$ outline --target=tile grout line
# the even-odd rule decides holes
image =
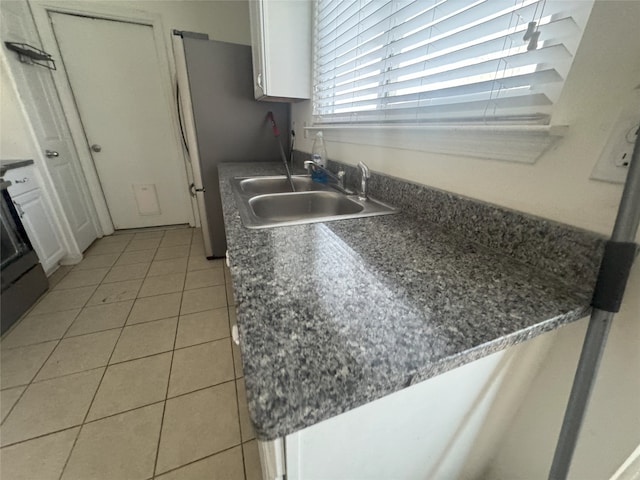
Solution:
[[[30,347],[54,341],[60,341],[72,338],[76,338],[118,329],[119,328],[123,328],[127,325],[125,324],[119,327],[114,327],[73,335],[67,335],[69,329],[73,326],[84,309],[86,308],[110,305],[117,303],[122,303],[130,301],[126,300],[120,301],[96,305],[92,305],[81,307],[80,306],[78,314],[74,318],[72,322],[61,338],[54,338],[47,340],[10,347],[3,347],[4,350],[12,350],[26,347]],[[61,313],[73,310],[65,310],[58,312],[51,312],[54,313]],[[138,323],[148,323],[148,321]],[[41,314],[45,316],[49,314]],[[13,388],[12,386],[7,388]]]
[[[236,390],[236,408],[239,409],[237,379],[235,375],[235,359],[232,354],[232,360],[234,368],[234,374],[232,379],[222,382],[179,394],[172,397],[168,394],[175,350],[179,350],[224,340],[231,337],[227,336],[177,348],[176,349],[178,328],[181,315],[182,306],[184,299],[183,295],[186,290],[186,278],[190,272],[189,267],[189,261],[193,252],[200,247],[193,242],[193,231],[191,231],[191,238],[189,242],[185,244],[173,245],[166,247],[161,247],[167,231],[163,231],[160,241],[154,250],[154,254],[150,262],[139,262],[130,265],[135,265],[149,263],[143,278],[133,280],[141,280],[141,284],[137,291],[131,307],[126,316],[125,322],[122,326],[89,332],[77,335],[67,336],[70,330],[77,322],[81,312],[85,309],[94,305],[87,305],[91,298],[101,286],[124,281],[128,281],[132,279],[120,280],[116,282],[104,282],[115,269],[120,269],[129,265],[117,265],[117,262],[127,253],[126,250],[131,243],[135,240],[135,233],[126,243],[121,252],[117,253],[113,262],[106,270],[106,272],[99,283],[91,286],[95,287],[92,294],[86,302],[70,311],[77,309],[78,313],[73,318],[60,339],[51,339],[57,340],[55,345],[50,353],[30,380],[26,385],[15,385],[6,389],[24,387],[24,389],[5,417],[5,422],[9,417],[13,410],[20,402],[24,395],[31,385],[85,372],[96,370],[100,368],[104,369],[93,395],[90,403],[81,424],[46,433],[4,446],[7,447],[31,441],[32,440],[75,428],[79,428],[60,474],[60,478],[63,477],[77,443],[85,425],[118,415],[150,406],[163,402],[163,410],[158,441],[156,449],[156,456],[154,464],[153,477],[157,474],[157,465],[159,457],[159,448],[161,441],[164,418],[167,400],[187,395],[232,381]],[[140,322],[129,325],[127,323],[131,314],[136,301],[140,298],[150,298],[166,294],[159,294],[146,297],[138,297],[145,280],[150,277],[149,273],[154,262],[175,260],[185,258],[187,265],[184,275],[181,290],[177,292],[169,292],[169,294],[174,293],[181,293],[180,306],[178,312],[173,344],[172,353],[167,383],[167,387],[165,391],[165,399],[119,412],[89,421],[87,419],[99,392],[107,370],[111,365],[110,363],[118,343],[122,336],[125,327],[134,325],[147,323],[165,319],[157,319]],[[70,338],[74,338],[120,329],[120,332],[116,340],[106,365],[70,373],[38,381],[35,380],[56,350],[58,349],[63,340]],[[187,256],[155,260],[160,248],[182,247],[186,245]],[[166,473],[220,453],[236,446],[242,446],[242,436],[240,436],[240,443],[226,449],[182,465],[162,473]],[[163,352],[158,352],[146,356],[114,363],[115,365],[163,354],[168,353],[168,351]],[[68,275],[74,271],[74,268],[70,268],[65,274],[56,284],[57,285]],[[20,345],[12,348],[26,347],[46,342],[37,342],[34,344]],[[227,296],[225,295],[226,304],[223,308],[227,309],[226,313],[229,318],[228,310],[229,306]],[[124,300],[117,300],[112,302],[97,305],[107,305],[124,302]],[[76,271],[87,271],[101,269],[106,267],[97,267],[94,269],[80,269]],[[48,293],[56,291],[61,292],[69,289],[62,289],[56,290],[54,286]],[[190,313],[200,313],[211,309],[204,310]],[[58,313],[58,311],[41,314],[46,315],[53,313]],[[221,285],[213,285],[198,288],[204,288]],[[225,273],[223,270],[223,278],[227,279]],[[204,269],[197,269],[192,271],[206,270]],[[33,308],[23,318],[30,314]],[[61,313],[69,310],[60,310]],[[77,288],[82,287],[70,287],[70,289]],[[46,297],[44,294],[40,301]],[[165,317],[168,319],[173,317]]]
[[[93,305],[87,305],[87,302],[82,306],[66,310],[62,310],[39,314],[32,314],[35,316],[55,314],[74,310],[78,309],[80,314],[86,308],[96,307],[113,304],[114,303],[123,303],[131,300],[135,301],[144,298],[148,298],[175,293],[181,293],[188,290],[183,287],[182,289],[175,292],[171,292],[143,297],[136,296],[136,298],[127,300],[117,300],[113,302],[109,302]],[[11,347],[3,347],[8,350],[37,345],[58,340],[63,340],[67,338],[72,338],[115,329],[130,326],[125,323],[122,327],[118,327],[108,328],[101,330],[74,335],[67,335],[69,329],[65,330],[63,336],[58,339],[54,338],[50,339],[22,345],[18,345]],[[87,285],[90,287],[95,287],[96,291],[101,286],[128,281],[143,280],[149,279],[148,270],[144,278],[122,280],[114,282],[104,282],[104,279],[99,283],[92,285]],[[115,265],[108,267],[100,267],[93,269],[79,270],[82,271],[87,271],[107,268],[106,278],[113,268],[122,268]],[[29,316],[31,316],[31,310],[40,302],[38,302],[16,323],[16,327]],[[49,293],[53,292],[58,293],[61,291],[70,290],[76,288],[84,288],[82,287],[71,287],[58,290],[53,289],[48,292]],[[171,317],[164,317],[162,318],[139,322],[131,325],[140,324]],[[211,286],[191,288],[190,290],[201,288],[207,288],[213,286],[220,286],[221,284],[209,285]],[[75,323],[79,314],[74,317],[71,326]],[[6,339],[13,329],[13,328],[4,336]],[[118,254],[120,256],[125,253],[124,251]],[[185,271],[185,277],[189,272]],[[73,269],[66,273],[68,275]],[[202,313],[200,311],[191,313]],[[160,276],[158,275],[154,275],[151,277]],[[187,259],[188,257],[179,257]],[[136,265],[143,263],[131,264]],[[42,299],[46,296],[43,294]],[[6,387],[9,388],[15,388],[13,387]],[[16,385],[16,387],[22,385]]]
[[[61,480],[65,471],[72,454],[85,424],[87,418],[92,407],[105,375],[109,366],[109,362],[115,350],[119,340],[121,338],[124,328],[121,328],[118,337],[114,343],[111,353],[104,368],[104,370],[101,376],[88,407],[86,412],[80,425],[78,432],[63,466],[59,478]]]
[[[217,284],[204,287],[199,287],[187,290],[184,288],[174,292],[170,292],[142,297],[137,296],[133,299],[123,300],[119,300],[93,305],[89,305],[85,304],[81,307],[77,307],[69,310],[63,310],[40,314],[34,314],[34,316],[47,315],[61,313],[79,309],[79,313],[74,318],[71,325],[72,326],[83,309],[108,305],[116,303],[123,303],[131,300],[134,302],[139,299],[149,299],[155,297],[188,291],[199,288],[208,288],[214,286],[219,286],[222,284]],[[49,340],[38,341],[33,343],[29,343],[10,347],[2,347],[8,350],[30,346],[38,345],[52,341],[78,337],[115,329],[127,326],[145,323],[171,317],[172,316],[137,322],[129,325],[125,323],[122,327],[116,327],[73,335],[67,335],[69,329],[65,330],[64,336],[59,339],[53,338]],[[104,280],[97,284],[89,286],[98,288],[103,285],[110,285],[115,283],[119,283],[127,281],[146,280],[150,276],[146,275],[142,278],[123,280],[115,282],[109,282],[105,283]],[[83,287],[74,287],[66,289],[56,290],[58,292]],[[26,314],[20,321],[20,323],[30,316],[30,314]],[[160,275],[155,275],[150,278],[153,278]],[[200,311],[192,313],[202,313]],[[180,316],[179,312],[176,316]],[[189,272],[185,272],[186,275]],[[8,332],[9,335],[12,332]]]
[[[34,440],[40,439],[44,437],[56,434],[76,428],[78,428],[82,425],[74,425],[50,432],[42,434],[37,435],[33,437],[15,442],[2,446],[0,450],[2,450],[33,441]]]
[[[243,435],[238,390],[238,378],[236,372],[236,360],[235,355],[233,355],[234,343],[232,335],[228,338],[231,344],[232,356],[232,361],[234,369],[234,385],[236,393],[236,406],[238,417],[238,424],[240,435],[240,451],[242,459],[243,472],[245,480],[249,479],[248,478],[246,460],[244,447],[245,443],[243,439]],[[232,305],[229,305],[229,299],[227,295],[227,284],[232,282],[227,282],[228,268],[223,264],[223,273],[225,281],[225,297],[227,300],[227,313],[230,332],[232,327],[231,322],[231,316],[228,310],[233,307],[235,310],[235,299]]]
[[[59,279],[54,286],[47,290],[49,291],[53,291],[68,275],[73,269],[73,267],[66,269],[66,273],[62,273],[62,278]],[[60,268],[64,267],[63,265],[59,265],[55,272],[52,273],[51,276],[47,277],[47,281],[48,280],[60,270]],[[27,311],[25,315],[26,316],[27,316],[29,311]]]
[[[33,344],[24,345],[8,348],[7,350],[33,346],[55,341],[59,342],[68,339],[74,339],[82,337],[130,327],[175,318],[179,320],[179,315],[175,316],[143,321],[132,324],[124,324],[120,327],[115,327],[97,331],[63,337],[59,339],[53,339]],[[117,365],[137,360],[143,359],[162,354],[167,353],[173,350],[182,350],[211,343],[222,341],[230,337],[230,335],[226,335],[222,337],[204,341],[175,348],[142,356],[115,362],[109,364],[106,366]],[[40,380],[33,380],[29,383],[16,385],[2,389],[0,390],[7,390],[20,387],[26,387],[32,383],[36,384],[51,380],[65,377],[88,371],[99,369],[105,366],[99,366],[72,372]],[[209,310],[205,310],[197,313],[202,313]],[[172,292],[176,294],[181,292]],[[219,307],[221,309],[228,307]],[[69,328],[74,325],[72,323]]]
[[[48,312],[41,315],[47,315],[53,313],[57,313],[66,311],[70,311],[78,309],[78,313],[74,317],[70,324],[65,330],[62,336],[58,339],[56,344],[28,383],[22,385],[18,385],[4,389],[0,389],[0,390],[6,390],[10,388],[15,388],[20,386],[24,386],[23,390],[4,417],[1,423],[0,421],[0,426],[4,424],[9,418],[11,414],[32,384],[54,379],[74,374],[75,373],[81,373],[85,371],[89,371],[94,369],[88,369],[58,377],[54,377],[50,379],[45,379],[41,381],[35,381],[38,375],[47,363],[59,346],[62,341],[66,338],[66,335],[76,321],[82,310],[86,307],[88,302],[99,286],[103,282],[100,282],[92,294],[83,305],[78,308],[75,308],[67,310],[61,310],[58,312]],[[47,290],[46,294],[43,294],[33,306],[20,318],[19,322],[16,322],[14,327],[8,332],[5,338],[34,311],[38,304],[40,304],[46,297],[50,293],[55,292],[55,287]],[[58,283],[58,284],[74,270],[77,264],[71,267]],[[18,348],[46,343],[48,342],[39,342],[35,344],[26,345],[15,347],[13,348]],[[27,439],[13,444],[20,443],[31,440],[39,437],[34,437]],[[122,251],[116,259],[115,264],[122,254]],[[131,242],[131,238],[127,243],[127,245]],[[110,267],[107,273],[108,274],[112,267]],[[54,341],[57,339],[52,339],[50,341]],[[101,368],[103,367],[96,367],[95,369]],[[11,351],[11,348],[7,349]],[[75,427],[69,427],[74,429]]]
[[[90,420],[87,420],[80,424],[74,425],[57,430],[38,435],[3,446],[2,449],[10,447],[68,430],[97,422],[103,420],[158,404],[170,400],[182,397],[208,389],[214,387],[220,386],[228,383],[235,382],[236,379],[231,379],[202,387],[159,400],[110,414]],[[142,359],[163,355],[170,352],[166,351],[134,359],[123,362],[111,364],[107,366],[108,367]],[[42,381],[52,380],[72,375],[106,368],[102,366],[90,369],[45,380]]]
[[[178,351],[198,346],[222,341],[231,337],[227,336],[215,339],[166,350],[161,351],[137,357],[111,363],[106,366],[120,365],[126,363],[168,353],[174,350]],[[52,380],[66,377],[80,373],[96,370],[105,367],[105,364],[101,366],[93,367],[56,376],[40,380],[34,380],[29,383],[16,385],[2,389],[2,391],[9,390],[14,388],[25,387],[25,388],[31,384],[37,384]],[[122,327],[117,327],[105,330],[74,336],[62,338],[61,340],[72,338],[78,338],[82,336],[87,336],[96,333],[102,333],[115,330],[127,328],[126,326]],[[167,320],[179,317],[169,317],[166,318],[137,323],[130,326],[141,325],[163,320]],[[49,340],[53,342],[58,340]],[[239,379],[243,377],[235,377]]]
[[[243,436],[241,421],[241,416],[239,403],[238,386],[238,378],[236,378],[236,360],[233,354],[233,340],[230,336],[229,340],[231,344],[233,369],[234,377],[234,386],[236,394],[236,408],[238,421],[238,425],[240,436],[241,447],[241,451],[243,470],[245,480],[247,479],[247,472],[245,456],[244,451],[243,440],[242,436]],[[229,320],[230,322],[230,315]]]
[[[179,398],[195,393],[215,387],[223,385],[235,381],[233,380],[227,380],[222,382],[204,387],[202,387],[170,397],[166,397],[162,399],[132,408],[114,413],[90,420],[85,421],[83,424],[84,425],[92,424],[105,419],[114,417],[122,414],[127,413],[141,409],[167,401]],[[168,353],[167,351],[162,354]]]
[[[152,477],[155,479],[163,475],[174,472],[184,467],[189,466],[196,463],[201,461],[229,451],[235,448],[240,447],[242,451],[242,442],[240,442],[224,449],[197,459],[191,461],[184,464],[161,473],[157,476]]]
[[[173,364],[175,353],[175,348],[179,326],[179,315],[178,317],[174,337],[173,348],[171,354],[171,358],[164,401],[157,443],[153,469],[151,477],[155,478],[157,471],[162,436],[162,432],[164,424],[164,419],[166,411],[170,386]],[[181,292],[180,305],[178,313],[180,313],[184,296],[184,290]],[[186,274],[183,283],[183,287],[186,280]],[[189,245],[189,254],[191,249]]]
[[[26,387],[32,385],[38,385],[42,383],[67,377],[78,374],[100,369],[105,367],[105,365],[100,365],[102,366],[93,367],[82,370],[72,372],[63,374],[56,376],[43,379],[39,380],[35,380],[25,385],[19,385]]]
[[[229,340],[231,348],[234,379],[234,384],[236,395],[236,406],[238,422],[238,426],[240,434],[241,450],[240,452],[242,457],[243,473],[246,480],[247,474],[246,461],[244,451],[244,447],[242,426],[238,390],[238,381],[236,365],[236,358],[233,353],[234,347],[234,341],[232,336],[230,335]],[[230,332],[233,327],[231,324],[231,316],[229,310],[232,306],[235,310],[235,301],[230,305],[227,293],[228,292],[227,285],[229,283],[227,279],[228,273],[228,267],[223,263],[223,278],[225,282],[225,296],[227,303],[227,311],[228,323]]]
[[[61,480],[68,465],[70,459],[75,448],[87,418],[90,412],[103,380],[109,366],[109,364],[124,329],[124,326],[120,331],[118,337],[114,343],[111,353],[105,365],[104,370],[92,397],[91,401],[83,418],[82,422],[70,449],[62,469],[57,480]],[[127,319],[131,313],[130,309]],[[118,256],[118,260],[122,254],[122,253]]]
[[[73,320],[69,325],[62,336],[57,342],[55,346],[31,379],[26,385],[26,386],[5,416],[1,423],[0,421],[0,426],[6,422],[15,408],[23,397],[26,392],[33,383],[37,383],[33,381],[44,367],[65,337],[69,330],[75,322],[82,310],[95,292],[95,289],[92,294],[87,300],[79,309]],[[37,301],[35,305],[29,310],[25,316],[20,319],[20,322],[16,322],[16,326],[24,320],[37,306],[48,294],[54,291],[54,289],[51,289]],[[66,273],[61,281],[75,269],[76,264]],[[58,313],[56,312],[48,312],[51,313]],[[121,254],[117,256],[119,258]],[[76,309],[70,309],[71,311]]]
[[[34,382],[35,379],[56,350],[62,341],[64,334],[63,337],[57,340],[56,344],[47,357],[35,373],[31,379],[26,385],[24,389],[19,396],[5,416],[0,425],[0,426],[6,422],[15,408],[23,397],[29,388]],[[65,331],[65,334],[71,327],[80,313],[82,306],[70,324]],[[19,321],[22,322],[23,318]]]
[[[150,268],[152,262],[141,262],[139,263],[131,264],[127,265],[115,266],[115,263],[109,270],[101,282],[101,284],[105,284],[107,285],[124,281],[136,280],[145,279]],[[145,271],[143,276],[139,278],[131,278],[124,280],[106,281],[109,274],[111,274],[114,269],[119,268],[121,269],[138,265],[144,265],[148,263],[148,265]]]
[[[61,431],[66,430],[84,425],[88,425],[123,414],[128,413],[165,402],[168,400],[172,400],[209,389],[213,387],[217,387],[235,381],[233,380],[228,380],[215,384],[202,387],[170,397],[166,397],[161,400],[159,400],[141,405],[97,418],[85,421],[81,424],[70,427],[60,430]],[[23,443],[33,439],[28,439],[8,445],[6,446],[12,446],[19,443]],[[37,438],[48,435],[51,433],[46,433],[33,438]],[[246,442],[253,440],[254,439],[248,440]],[[162,354],[168,353],[167,351]],[[50,432],[55,433],[57,432]]]
[[[240,451],[243,458],[243,474],[245,471],[242,437],[242,431],[240,425],[240,418],[237,389],[237,379],[235,375],[235,365],[232,352],[231,355],[233,370],[233,379],[199,388],[192,391],[186,392],[170,397],[168,394],[170,379],[168,384],[165,405],[166,411],[166,401],[188,395],[214,387],[233,382],[234,387],[236,394],[236,409],[238,413],[238,425],[240,436],[240,443],[206,456],[198,458],[169,470],[160,473],[160,476],[177,470],[200,461],[214,456],[229,450],[233,448],[240,447]],[[174,343],[174,348],[173,352],[191,347],[228,339],[231,341],[231,336],[215,340],[209,341],[183,347],[176,349]],[[153,479],[157,478],[157,463],[159,455],[159,449],[161,438],[159,438],[158,445],[158,450],[156,456],[156,464],[154,468],[154,472]],[[226,306],[221,308],[227,308],[227,323],[229,326],[228,300]],[[177,339],[177,333],[179,326],[179,321],[176,330],[176,341]],[[161,433],[164,419],[164,410],[161,428]],[[172,361],[173,364],[173,356]]]

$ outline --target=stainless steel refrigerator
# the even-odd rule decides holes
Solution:
[[[193,194],[204,196],[199,203],[207,212],[200,211],[200,216],[203,221],[203,231],[207,227],[205,249],[208,256],[223,257],[226,251],[226,241],[219,189],[217,165],[222,162],[282,161],[277,141],[282,141],[285,151],[289,152],[290,105],[285,103],[256,101],[254,97],[251,50],[249,46],[209,40],[206,35],[183,32],[175,32],[181,35],[184,49],[184,66],[188,80],[188,93],[190,97],[195,141],[196,151],[191,147],[190,155],[199,159],[193,169],[194,179]],[[281,133],[279,139],[275,138],[266,116],[271,110]]]

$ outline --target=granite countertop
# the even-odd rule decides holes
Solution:
[[[230,163],[219,166],[221,191],[245,377],[250,415],[260,440],[275,439],[334,416],[587,315],[593,285],[571,285],[553,275],[459,235],[453,235],[434,222],[407,211],[394,215],[257,230],[243,228],[229,179],[236,176],[281,174],[281,164]]]
[[[25,166],[30,165],[34,163],[34,161],[30,159],[25,159],[23,160],[0,160],[0,177],[4,176],[7,170],[18,168]]]

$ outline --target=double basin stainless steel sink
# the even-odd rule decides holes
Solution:
[[[315,182],[308,176],[292,176],[296,192],[292,192],[287,176],[264,176],[262,177],[237,177],[231,180],[243,224],[248,228],[256,229],[364,217],[397,213],[397,210],[390,206],[370,198],[363,200],[356,195],[341,192],[327,184]]]

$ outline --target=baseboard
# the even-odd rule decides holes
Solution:
[[[71,254],[63,257],[60,261],[60,265],[75,265],[79,263],[83,260],[84,256],[81,254]]]

